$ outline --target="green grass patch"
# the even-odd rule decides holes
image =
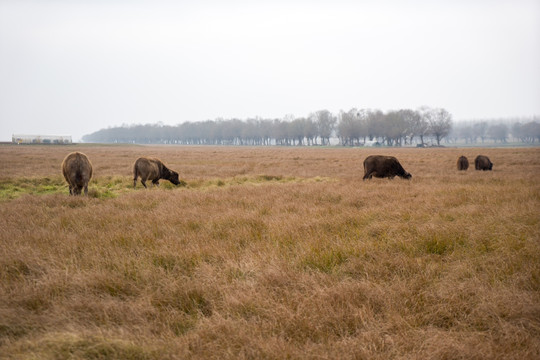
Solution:
[[[51,334],[44,339],[21,345],[20,354],[26,356],[20,358],[39,359],[114,359],[137,360],[156,359],[158,355],[155,350],[150,350],[142,346],[129,341],[120,340],[95,336],[83,336],[72,334]],[[31,352],[32,356],[28,356]]]
[[[203,291],[198,289],[177,289],[167,293],[156,293],[151,300],[152,305],[158,309],[163,310],[173,310],[181,312],[191,316],[200,316],[198,315],[208,316],[212,315],[212,306],[209,300]]]
[[[252,176],[238,176],[230,178],[202,179],[198,179],[182,181],[178,187],[166,180],[161,180],[158,188],[165,190],[172,190],[184,188],[193,189],[205,189],[218,188],[241,185],[258,185],[270,183],[293,183],[333,181],[332,179],[319,177],[313,178],[285,177],[280,175],[256,175]],[[30,178],[10,178],[0,180],[0,201],[11,200],[26,194],[32,195],[61,194],[69,195],[69,188],[66,182],[60,175],[56,177]],[[122,176],[102,176],[91,180],[88,187],[88,196],[93,198],[102,199],[110,199],[131,191],[143,191],[140,181],[134,189],[132,177]],[[147,184],[149,190],[153,190],[157,188],[149,182]]]
[[[306,269],[311,269],[330,274],[335,271],[335,269],[346,262],[350,257],[354,255],[350,250],[335,248],[323,249],[319,248],[315,248],[301,260],[301,266]]]
[[[56,177],[52,178],[47,177],[43,178],[26,178],[6,179],[0,180],[0,201],[14,199],[26,194],[31,195],[64,194],[69,196],[69,188],[63,177]],[[116,176],[108,176],[90,180],[88,188],[88,196],[94,198],[101,198],[106,199],[115,197],[122,193],[130,190],[128,178],[124,178]]]
[[[236,176],[231,178],[203,179],[196,179],[187,181],[186,186],[189,188],[206,188],[225,187],[239,185],[258,185],[270,183],[276,184],[293,183],[324,182],[334,181],[333,179],[324,177],[304,178],[291,176],[273,175],[256,175],[252,176]]]
[[[30,194],[37,195],[57,193],[64,191],[69,192],[67,184],[60,177],[52,178],[46,177],[44,178],[29,178],[7,179],[0,180],[0,200],[13,199],[25,194]]]
[[[417,244],[417,250],[421,253],[437,255],[447,255],[464,246],[466,242],[465,238],[461,234],[457,233],[432,233],[421,236]]]
[[[155,267],[162,268],[166,273],[171,274],[175,274],[192,275],[195,269],[199,264],[200,260],[197,256],[189,257],[183,257],[179,255],[173,254],[161,254],[152,256],[152,263]]]

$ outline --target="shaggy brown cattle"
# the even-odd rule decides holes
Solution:
[[[477,170],[481,170],[485,171],[488,170],[492,170],[493,164],[487,156],[482,155],[478,155],[475,160],[475,169]]]
[[[175,185],[179,185],[180,183],[178,173],[167,168],[163,163],[163,162],[155,158],[141,157],[136,160],[133,169],[134,175],[133,184],[135,188],[138,176],[139,178],[140,176],[142,185],[146,188],[146,181],[151,180],[154,185],[159,185],[159,180],[164,179],[169,181]]]
[[[374,176],[380,178],[386,177],[391,178],[398,176],[405,179],[409,179],[413,176],[411,174],[405,171],[399,162],[395,157],[391,156],[376,155],[372,155],[367,157],[364,161],[364,175],[363,180],[370,179]]]
[[[457,164],[457,169],[460,171],[464,171],[468,169],[469,165],[469,163],[467,157],[464,156],[460,156],[458,159]]]
[[[62,163],[62,172],[69,186],[70,195],[80,195],[83,188],[84,190],[84,194],[88,195],[88,184],[92,176],[93,168],[92,170],[92,165],[86,155],[80,152],[73,152],[66,156]]]

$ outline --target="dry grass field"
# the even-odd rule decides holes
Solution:
[[[142,146],[1,146],[0,154],[0,359],[505,359],[540,359],[540,148],[468,149],[439,148],[433,149],[265,148]],[[132,188],[131,164],[141,155],[159,157],[187,183],[178,188],[163,180],[160,188]],[[88,197],[71,197],[59,170],[63,158],[75,149],[87,154],[95,167]],[[363,181],[362,159],[371,154],[393,154],[414,177],[409,181],[398,178]],[[489,155],[494,164],[494,171],[475,171],[473,161],[477,154]],[[465,173],[455,170],[459,155],[466,155],[473,166]]]

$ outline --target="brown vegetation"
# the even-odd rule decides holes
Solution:
[[[166,359],[181,358],[464,359],[537,359],[540,349],[540,148],[481,149],[498,164],[491,172],[460,172],[455,169],[455,159],[464,152],[474,158],[478,149],[377,149],[377,153],[397,156],[415,176],[409,181],[378,179],[362,183],[362,163],[373,149],[96,146],[0,146],[0,305],[0,358]],[[182,173],[188,186],[177,188],[167,183],[144,192],[132,189],[132,163],[141,153],[167,159],[168,165]],[[71,198],[58,168],[66,154],[76,149],[87,153],[95,168],[88,198]]]

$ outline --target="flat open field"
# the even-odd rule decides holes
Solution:
[[[540,148],[476,149],[394,149],[125,146],[4,146],[0,147],[0,359],[172,359],[181,358],[246,359],[540,359]],[[156,156],[181,175],[187,186],[176,187],[164,180],[159,188],[132,188],[132,163],[141,155]],[[88,197],[70,197],[60,171],[62,159],[75,149],[87,154],[95,167]],[[363,182],[362,159],[371,154],[395,155],[413,179],[375,179]],[[494,164],[494,171],[474,171],[475,155],[488,155]],[[459,155],[466,155],[472,165],[466,173],[455,170]]]

